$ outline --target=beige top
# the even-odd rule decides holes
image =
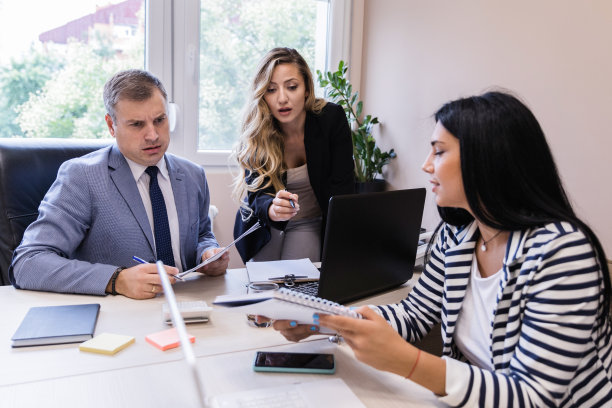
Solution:
[[[287,191],[293,194],[297,194],[299,197],[299,203],[300,209],[296,216],[291,219],[293,220],[315,218],[321,216],[321,211],[309,179],[307,165],[305,164],[299,167],[288,169],[287,172]]]

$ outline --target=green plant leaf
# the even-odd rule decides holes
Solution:
[[[368,114],[361,120],[363,109],[363,102],[359,100],[359,93],[355,91],[346,77],[348,66],[345,62],[340,60],[337,71],[324,73],[317,71],[319,85],[324,88],[326,94],[329,99],[343,107],[345,114],[350,125],[356,124],[356,128],[351,131],[353,146],[353,154],[355,166],[355,179],[361,182],[373,180],[378,174],[382,175],[383,167],[397,156],[392,148],[389,152],[381,152],[372,133],[374,125],[379,124],[378,118]]]

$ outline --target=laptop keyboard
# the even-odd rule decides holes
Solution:
[[[289,286],[283,285],[288,289],[309,295],[316,296],[318,295],[318,290],[319,282],[299,282],[294,284],[294,286]]]

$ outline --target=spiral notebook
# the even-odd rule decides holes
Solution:
[[[314,324],[312,317],[313,313],[321,313],[339,315],[355,318],[361,318],[361,315],[350,308],[328,300],[294,291],[286,288],[278,289],[280,290],[238,295],[221,295],[216,298],[213,304],[233,308],[233,310],[248,314],[254,314],[264,316],[273,319],[293,320],[301,324]]]

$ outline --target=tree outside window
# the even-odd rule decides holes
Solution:
[[[91,12],[49,30],[40,33],[29,48],[0,66],[0,137],[110,138],[104,120],[105,111],[102,98],[102,88],[107,79],[120,69],[144,67],[144,0],[129,0],[96,8]],[[55,2],[56,10],[62,10],[62,3]],[[19,16],[11,16],[20,22]]]
[[[230,149],[239,138],[241,115],[258,62],[273,47],[289,47],[297,49],[314,71],[317,21],[317,0],[201,0],[200,59],[199,130],[198,149],[219,150]],[[326,41],[324,37],[319,41]]]
[[[0,41],[0,137],[110,138],[104,120],[105,111],[102,99],[102,89],[106,80],[119,70],[144,67],[145,37],[145,0],[113,0],[113,4],[95,6],[101,0],[31,0],[21,14],[7,5],[15,6],[17,0],[0,0],[0,37],[11,31],[1,29],[15,20],[17,31],[28,20],[34,28],[52,18],[49,14],[37,24],[26,12],[33,8],[61,13],[88,2],[85,11],[62,20],[50,27],[40,27],[29,46],[7,60],[2,60],[4,42]],[[239,136],[242,111],[257,62],[271,48],[280,46],[296,48],[315,71],[315,48],[326,42],[326,22],[320,12],[328,3],[320,0],[201,0],[200,47],[199,132],[198,149],[230,149]]]

